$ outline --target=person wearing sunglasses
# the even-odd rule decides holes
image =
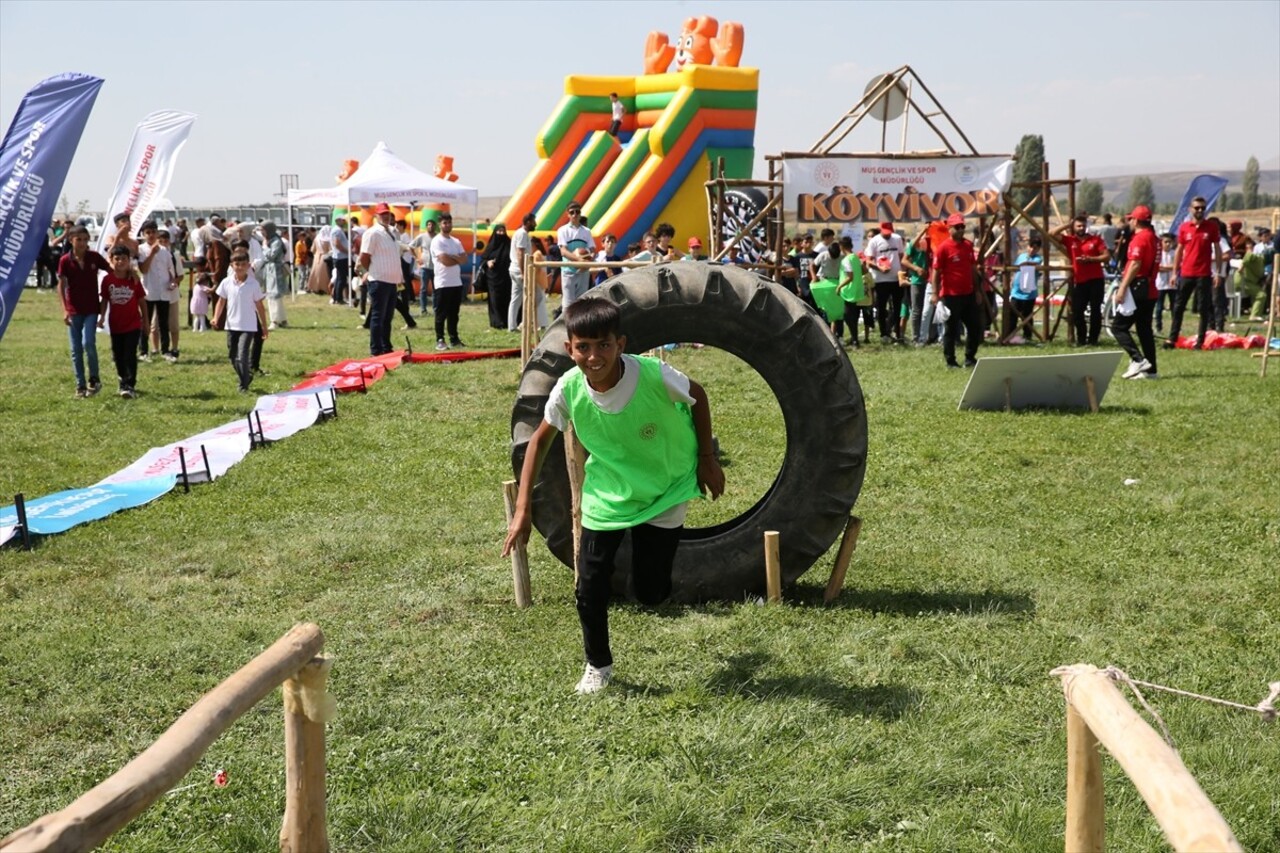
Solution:
[[[1169,337],[1163,345],[1168,350],[1176,346],[1188,301],[1196,293],[1199,322],[1195,349],[1201,349],[1214,312],[1214,290],[1222,286],[1221,277],[1216,274],[1217,265],[1221,260],[1220,231],[1216,223],[1206,218],[1207,203],[1203,197],[1195,197],[1190,204],[1190,218],[1181,224],[1177,233],[1177,244],[1173,264],[1174,270],[1181,278],[1173,310]]]

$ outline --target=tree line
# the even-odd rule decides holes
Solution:
[[[1127,195],[1116,201],[1107,204],[1102,184],[1084,177],[1076,187],[1076,209],[1094,214],[1108,213],[1124,215],[1140,204],[1150,207],[1155,215],[1172,216],[1177,210],[1177,202],[1156,203],[1153,183],[1147,175],[1134,176]],[[1039,209],[1038,191],[1035,187],[1018,185],[1038,183],[1041,179],[1044,160],[1043,135],[1023,135],[1015,151],[1016,159],[1010,193],[1016,202],[1033,214]],[[1280,206],[1280,194],[1265,193],[1259,191],[1260,169],[1257,157],[1250,156],[1245,167],[1240,190],[1225,192],[1214,207],[1219,211],[1248,210]],[[1058,198],[1059,209],[1063,209],[1063,200]]]

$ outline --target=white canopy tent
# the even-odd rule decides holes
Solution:
[[[384,142],[379,142],[371,154],[360,165],[356,172],[343,182],[332,187],[302,190],[289,190],[287,198],[289,205],[304,204],[360,205],[383,202],[396,205],[432,203],[478,203],[478,192],[475,188],[447,181],[428,174],[408,164],[388,148]]]
[[[417,207],[429,203],[456,204],[470,202],[473,208],[472,220],[473,230],[478,207],[478,192],[475,188],[444,180],[421,171],[404,161],[380,141],[371,153],[359,166],[356,172],[344,181],[332,187],[287,191],[287,219],[292,242],[292,206],[297,205],[364,205],[382,203]]]

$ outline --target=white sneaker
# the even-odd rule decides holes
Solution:
[[[599,669],[587,663],[583,676],[575,688],[575,692],[582,695],[593,694],[598,692],[608,685],[611,680],[613,666],[609,665]]]
[[[1129,368],[1122,374],[1122,378],[1129,379],[1135,378],[1139,374],[1150,370],[1152,365],[1145,359],[1138,361],[1131,361]]]

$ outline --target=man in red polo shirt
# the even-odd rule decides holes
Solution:
[[[1201,349],[1214,312],[1214,289],[1222,287],[1222,281],[1214,271],[1221,260],[1220,231],[1215,223],[1206,219],[1206,200],[1197,196],[1190,204],[1190,218],[1182,223],[1177,234],[1177,243],[1173,263],[1174,270],[1180,277],[1180,283],[1173,311],[1169,338],[1164,345],[1170,349],[1176,346],[1185,311],[1192,294],[1196,294],[1199,317],[1198,334],[1195,349]]]
[[[1105,291],[1105,276],[1103,264],[1111,262],[1111,254],[1101,236],[1089,233],[1087,227],[1088,217],[1086,212],[1052,232],[1059,236],[1070,254],[1073,283],[1070,292],[1070,305],[1075,336],[1075,345],[1098,345],[1102,316],[1101,306]],[[1062,235],[1069,227],[1073,233]],[[1088,327],[1086,333],[1086,308],[1088,315]]]
[[[977,348],[983,337],[982,321],[975,298],[975,286],[979,278],[973,244],[964,237],[965,221],[961,214],[953,214],[947,220],[950,236],[937,247],[930,276],[932,287],[931,303],[935,305],[941,300],[950,312],[944,326],[943,351],[947,368],[959,368],[955,355],[955,346],[962,322],[966,333],[964,367],[975,367]],[[985,298],[979,292],[976,298]]]
[[[1131,364],[1122,376],[1127,379],[1157,379],[1156,348],[1152,324],[1158,292],[1156,284],[1160,257],[1160,248],[1151,223],[1152,214],[1148,207],[1140,205],[1128,216],[1136,230],[1128,246],[1126,267],[1114,297],[1116,311],[1112,324],[1112,331],[1117,342],[1131,358]],[[1139,346],[1135,345],[1131,329],[1136,331]]]

